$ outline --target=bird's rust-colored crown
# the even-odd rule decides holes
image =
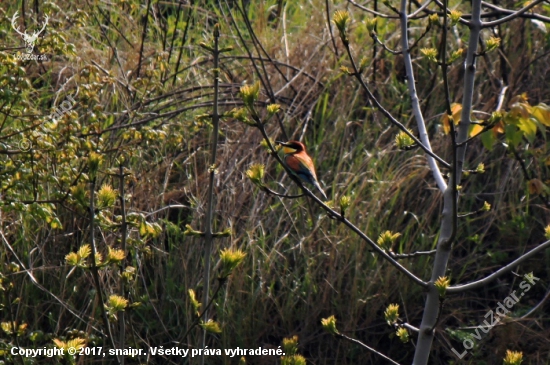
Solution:
[[[277,141],[277,143],[283,146],[283,151],[286,153],[298,153],[304,151],[305,153],[306,149],[306,146],[302,143],[298,141],[293,140],[287,142]]]

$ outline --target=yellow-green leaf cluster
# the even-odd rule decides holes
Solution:
[[[227,278],[236,267],[241,264],[245,257],[246,257],[246,253],[239,249],[232,249],[228,248],[220,251],[221,268],[221,272],[220,277],[223,278]]]
[[[451,22],[451,26],[455,26],[459,21],[462,14],[461,12],[455,9],[456,10],[451,10],[451,11],[448,15]]]
[[[283,338],[282,344],[283,348],[283,352],[287,355],[293,355],[297,353],[298,347],[298,336],[294,335],[294,336],[287,338]]]
[[[127,308],[129,301],[125,298],[121,296],[117,295],[111,295],[108,299],[107,303],[105,304],[105,308],[110,319],[114,321],[117,319],[117,313],[121,311],[124,311],[126,307]]]
[[[108,249],[107,260],[108,262],[115,263],[121,262],[125,257],[126,255],[124,251],[120,249],[114,249],[109,247]]]
[[[128,282],[134,281],[136,273],[136,268],[132,266],[126,266],[126,267],[122,273],[121,275],[124,280]]]
[[[384,315],[385,319],[388,324],[388,325],[392,325],[396,323],[398,319],[399,315],[399,304],[389,304],[384,313]]]
[[[243,85],[240,89],[240,95],[244,103],[247,107],[252,108],[254,104],[254,103],[258,98],[259,97],[260,85],[259,81],[257,82],[256,82],[252,85]]]
[[[265,172],[265,167],[263,164],[255,163],[257,164],[252,164],[248,170],[246,172],[246,176],[256,185],[260,187],[263,186],[263,179]]]
[[[334,315],[331,315],[330,317],[322,319],[321,322],[323,329],[329,333],[330,334],[334,335],[338,334],[338,331],[336,325],[336,319]]]
[[[410,135],[403,131],[401,131],[396,135],[395,140],[395,142],[398,148],[401,149],[407,149],[411,147],[415,144],[415,142],[410,136]],[[411,130],[408,131],[412,134]]]
[[[343,213],[347,210],[351,203],[351,197],[345,195],[341,197],[339,202],[341,211]]]
[[[280,111],[280,107],[281,108],[279,104],[269,104],[267,107],[267,111],[269,115],[273,115]]]
[[[112,309],[116,311],[120,311],[124,310],[127,306],[129,301],[125,298],[118,295],[111,295],[108,300],[108,302],[107,306]]]
[[[91,152],[88,159],[88,164],[89,174],[92,180],[96,177],[98,170],[103,160],[103,156],[95,152]]]
[[[375,33],[375,29],[377,24],[377,19],[375,16],[374,18],[370,18],[365,20],[365,24],[368,32],[372,35]]]
[[[248,116],[247,112],[245,108],[235,108],[230,111],[226,113],[225,117],[237,119],[239,121],[244,123],[248,125],[254,126],[257,124],[254,121],[249,119]]]
[[[388,230],[380,234],[377,240],[377,244],[381,247],[385,249],[391,249],[396,240],[401,236],[401,234],[397,232],[398,233],[394,233]]]
[[[485,167],[484,163],[479,163],[477,167],[476,168],[475,172],[478,173],[482,174],[485,173]]]
[[[464,53],[464,49],[462,48],[460,48],[452,52],[448,60],[448,63],[452,63],[458,59],[461,58]]]
[[[139,232],[142,237],[151,237],[155,238],[159,236],[162,231],[162,226],[159,225],[161,224],[148,222],[144,220],[140,224],[139,228]]]
[[[432,14],[428,17],[430,25],[438,25],[440,24],[439,15],[436,13]]]
[[[78,184],[76,185],[71,187],[70,190],[72,196],[82,208],[85,208],[88,204],[88,197],[87,190],[84,184]]]
[[[117,197],[117,192],[109,185],[104,183],[98,192],[97,196],[98,200],[98,206],[97,206],[99,209],[111,207],[113,206],[115,202]]]
[[[396,335],[403,343],[407,343],[409,340],[409,334],[407,329],[403,327],[401,327],[396,330]]]
[[[88,244],[84,244],[79,248],[77,252],[73,252],[66,255],[65,259],[68,265],[82,267],[86,267],[86,259],[90,256],[91,252],[91,246]]]
[[[86,342],[86,340],[82,338],[77,337],[67,341],[63,341],[58,339],[53,339],[55,346],[61,349],[63,349],[65,354],[69,354],[68,353],[69,348],[72,348],[77,350],[77,351],[81,349],[85,346]]]
[[[193,289],[189,289],[188,292],[189,297],[192,305],[197,316],[201,315],[200,314],[201,303],[197,300],[195,291]]]
[[[206,322],[201,322],[200,326],[208,332],[211,333],[221,333],[222,331],[218,323],[214,321],[211,319],[210,319]]]
[[[437,50],[434,48],[421,48],[420,51],[427,59],[433,62],[437,62],[437,58],[438,54]]]
[[[281,359],[281,365],[306,365],[306,360],[302,355],[296,354],[297,355],[286,356],[282,356]]]
[[[487,53],[492,51],[496,49],[500,46],[501,40],[500,38],[496,37],[490,37],[486,42],[486,51]]]
[[[504,365],[519,365],[522,363],[523,359],[523,353],[509,350],[506,350],[506,355],[503,362]]]
[[[336,26],[342,37],[342,34],[346,34],[348,24],[350,20],[350,17],[349,12],[343,10],[339,10],[334,13],[333,18],[333,22]]]
[[[446,291],[450,284],[450,280],[448,277],[444,276],[445,277],[440,277],[436,280],[434,284],[439,293],[440,297],[444,297],[446,293]]]
[[[11,336],[15,334],[19,337],[24,335],[25,332],[29,324],[23,323],[19,325],[18,326],[17,322],[0,322],[0,327],[7,335]]]

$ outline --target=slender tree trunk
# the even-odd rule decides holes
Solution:
[[[450,183],[444,193],[444,205],[439,239],[424,312],[420,328],[413,365],[427,365],[434,337],[436,321],[439,315],[439,294],[433,283],[445,273],[450,255],[454,228],[455,213],[453,211],[453,205],[457,203],[457,196],[455,196],[456,186]],[[462,143],[468,139],[468,131],[470,124],[475,79],[476,63],[476,54],[481,28],[481,0],[472,0],[472,15],[470,29],[470,35],[467,55],[465,63],[464,87],[461,120],[457,130],[457,135],[456,162],[453,162],[453,180],[459,183],[462,173],[467,145]]]

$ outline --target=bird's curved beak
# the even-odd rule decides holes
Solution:
[[[276,141],[276,144],[283,146],[287,146],[289,145],[285,142],[281,141]]]

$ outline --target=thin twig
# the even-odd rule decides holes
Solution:
[[[344,339],[351,342],[356,344],[381,357],[391,363],[395,365],[400,365],[399,363],[390,358],[378,351],[368,346],[362,342],[356,339],[352,338],[340,333],[336,333],[335,336],[338,338]]]
[[[174,27],[170,45],[167,60],[169,64],[170,62],[172,53],[174,45],[175,40],[178,33],[177,31],[179,23],[181,16],[181,10],[183,3],[183,1],[179,1],[178,7],[176,13],[176,19]]]
[[[11,294],[12,285],[7,285],[5,291],[2,296],[5,298],[4,308],[8,307],[7,308],[8,320],[8,325],[12,333],[12,339],[15,343],[18,348],[20,348],[18,329],[17,322],[14,314],[12,310],[13,301],[10,294]],[[20,361],[22,365],[25,365],[25,362],[21,353],[21,351],[17,351],[18,356]],[[2,323],[3,326],[6,323]]]
[[[441,318],[441,315],[444,305],[445,298],[440,296],[439,301],[439,306],[437,316],[434,324],[431,330],[433,332],[434,332]]]
[[[510,149],[515,158],[518,162],[520,164],[525,180],[528,181],[531,179],[525,163],[519,154],[513,146],[510,146],[509,151]]]
[[[329,31],[329,32],[333,46],[336,57],[337,58],[339,58],[338,48],[337,48],[335,39],[333,33],[332,28],[330,15],[329,0],[325,0],[325,7],[327,20],[327,24]]]
[[[380,40],[376,34],[376,33],[373,32],[373,34],[371,34],[371,36],[375,42],[382,46],[384,49],[385,50],[390,53],[396,55],[398,55],[402,53],[402,51],[396,51],[389,48],[385,43]]]
[[[353,0],[348,0],[348,2],[360,9],[377,16],[383,18],[396,19],[400,18],[397,16],[392,16],[382,13],[373,10],[365,7],[357,3]]]
[[[95,211],[94,202],[95,184],[96,178],[93,176],[90,186],[90,200],[89,207],[91,251],[90,266],[90,272],[91,272],[99,303],[98,305],[105,329],[106,330],[113,349],[117,349],[112,333],[106,311],[101,284],[99,277],[99,269],[96,262],[97,249],[95,239],[95,234],[94,230],[95,226]],[[118,354],[116,357],[119,364],[121,363],[120,357]]]
[[[126,212],[125,201],[124,178],[125,176],[123,166],[121,163],[119,166],[119,177],[120,181],[119,192],[119,198],[121,206],[121,235],[122,251],[124,252],[125,256],[121,262],[120,274],[120,295],[125,298],[125,290],[124,273],[126,266],[126,261],[127,249],[126,245],[127,241],[127,229]],[[119,348],[125,348],[125,312],[121,310],[120,314],[120,341]],[[121,358],[121,365],[124,365],[125,359],[123,355]]]
[[[403,254],[397,254],[390,251],[388,252],[392,258],[397,259],[404,259],[411,258],[419,256],[429,255],[430,256],[435,254],[437,250],[432,250],[428,251],[416,251],[411,253]]]
[[[287,195],[279,193],[276,192],[270,189],[265,186],[262,186],[261,189],[266,192],[270,194],[272,194],[276,196],[281,197],[292,199],[302,197],[306,194],[292,195]]]
[[[214,40],[213,49],[214,67],[213,71],[214,77],[214,94],[212,120],[213,129],[212,132],[212,142],[210,154],[209,175],[209,182],[207,194],[207,209],[205,218],[204,262],[205,262],[203,278],[203,303],[208,303],[209,299],[210,275],[213,245],[213,234],[212,230],[214,191],[216,168],[217,146],[218,146],[220,117],[218,113],[219,77],[219,39],[220,35],[219,28],[219,24],[215,24],[213,34]],[[206,338],[207,332],[204,328],[201,344],[201,348],[204,349],[206,345]],[[208,312],[206,307],[202,316],[204,322],[206,323],[208,319]],[[200,364],[204,365],[205,357],[202,351]]]
[[[148,21],[151,3],[151,0],[148,0],[146,11],[144,18],[144,23],[141,38],[141,42],[139,54],[139,59],[136,73],[136,77],[139,78],[140,77],[140,73],[143,57],[144,45],[147,32]]]
[[[184,47],[188,32],[191,20],[191,16],[193,11],[192,7],[193,7],[194,0],[190,0],[190,8],[189,8],[186,22],[183,35],[182,38],[182,45],[180,46],[180,50],[178,54],[178,58],[176,64],[176,68],[173,76],[172,85],[174,86],[176,82],[179,67],[183,53]]]
[[[529,317],[537,310],[542,307],[542,306],[550,296],[550,290],[548,290],[546,294],[540,302],[525,314],[518,318],[524,319]]]

